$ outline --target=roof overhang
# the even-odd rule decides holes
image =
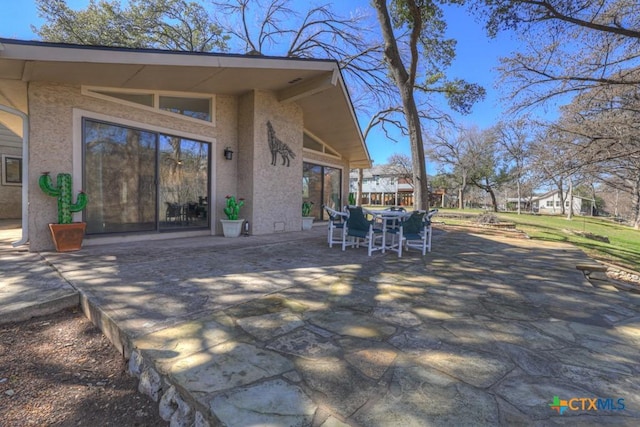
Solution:
[[[303,109],[305,129],[332,147],[346,159],[352,168],[370,167],[371,161],[346,88],[336,61],[258,56],[184,52],[143,49],[129,49],[34,42],[0,38],[0,79],[17,80],[28,82],[41,81],[132,89],[176,91],[225,95],[239,95],[254,90],[274,91],[281,102],[295,102]]]

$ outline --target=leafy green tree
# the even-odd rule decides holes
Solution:
[[[67,43],[135,48],[154,48],[184,51],[205,52],[226,50],[228,37],[216,23],[213,18],[201,4],[184,0],[131,0],[127,7],[123,7],[120,1],[91,0],[86,9],[77,11],[69,8],[65,0],[36,0],[39,15],[48,22],[38,28],[32,26],[32,30],[45,41]]]

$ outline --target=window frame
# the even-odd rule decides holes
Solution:
[[[209,126],[216,127],[216,96],[213,94],[206,94],[185,92],[169,91],[160,91],[137,89],[130,89],[110,87],[86,86],[82,86],[81,91],[82,95],[117,103],[128,106],[189,121]],[[160,108],[160,97],[203,99],[209,99],[210,120],[205,120],[192,117]],[[108,92],[137,95],[152,95],[153,99],[153,106],[149,106],[115,97],[99,92]]]
[[[303,152],[318,154],[334,159],[341,160],[342,158],[338,151],[307,130],[304,130],[303,141]],[[322,147],[322,151],[315,150],[304,146],[304,139],[306,136]]]
[[[2,186],[22,186],[23,182],[22,176],[23,172],[23,163],[22,156],[6,154],[2,154]],[[13,179],[9,179],[10,177],[8,175],[9,169],[7,166],[10,160],[18,160],[18,174],[17,178]]]

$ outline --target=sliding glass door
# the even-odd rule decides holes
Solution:
[[[337,210],[341,210],[341,169],[304,162],[303,167],[303,201],[310,201],[314,203],[313,209],[311,215],[318,219],[327,219],[325,213],[322,209],[322,205],[326,205]]]
[[[206,227],[208,223],[208,209],[207,198],[209,182],[208,166],[209,162],[209,144],[168,135],[159,134],[160,145],[159,184],[160,214],[164,211],[164,217],[159,222],[161,230],[189,227]]]
[[[151,131],[88,119],[83,119],[84,175],[85,187],[89,200],[86,210],[87,234],[101,234],[131,232],[149,232],[190,228],[205,228],[209,227],[207,195],[210,187],[209,155],[210,144]]]

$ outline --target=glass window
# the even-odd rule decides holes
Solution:
[[[130,102],[150,107],[154,107],[154,98],[153,94],[144,94],[120,92],[115,92],[107,91],[109,92],[101,91],[94,91],[97,93]]]
[[[172,94],[169,92],[160,92],[143,90],[125,91],[120,91],[116,89],[83,87],[83,94],[94,96],[98,95],[102,98],[108,97],[113,101],[119,100],[153,109],[157,111],[160,110],[202,121],[213,123],[214,96],[184,96],[180,93]]]
[[[303,147],[312,150],[320,152],[323,152],[323,145],[318,142],[317,141],[306,134],[304,134],[303,137]]]
[[[22,158],[17,156],[2,155],[2,184],[7,186],[16,185],[18,186],[22,184]]]
[[[303,148],[304,148],[322,153],[331,155],[337,157],[341,157],[337,152],[327,145],[317,140],[309,135],[305,133],[303,136]]]
[[[159,108],[163,110],[205,121],[211,121],[211,102],[210,98],[192,98],[172,96],[160,96],[159,101]]]
[[[85,220],[87,224],[87,234],[97,234],[131,232],[147,232],[191,228],[205,228],[209,226],[207,211],[207,197],[209,186],[209,144],[140,129],[85,119],[83,125],[84,169],[84,187],[90,199],[85,211]]]

